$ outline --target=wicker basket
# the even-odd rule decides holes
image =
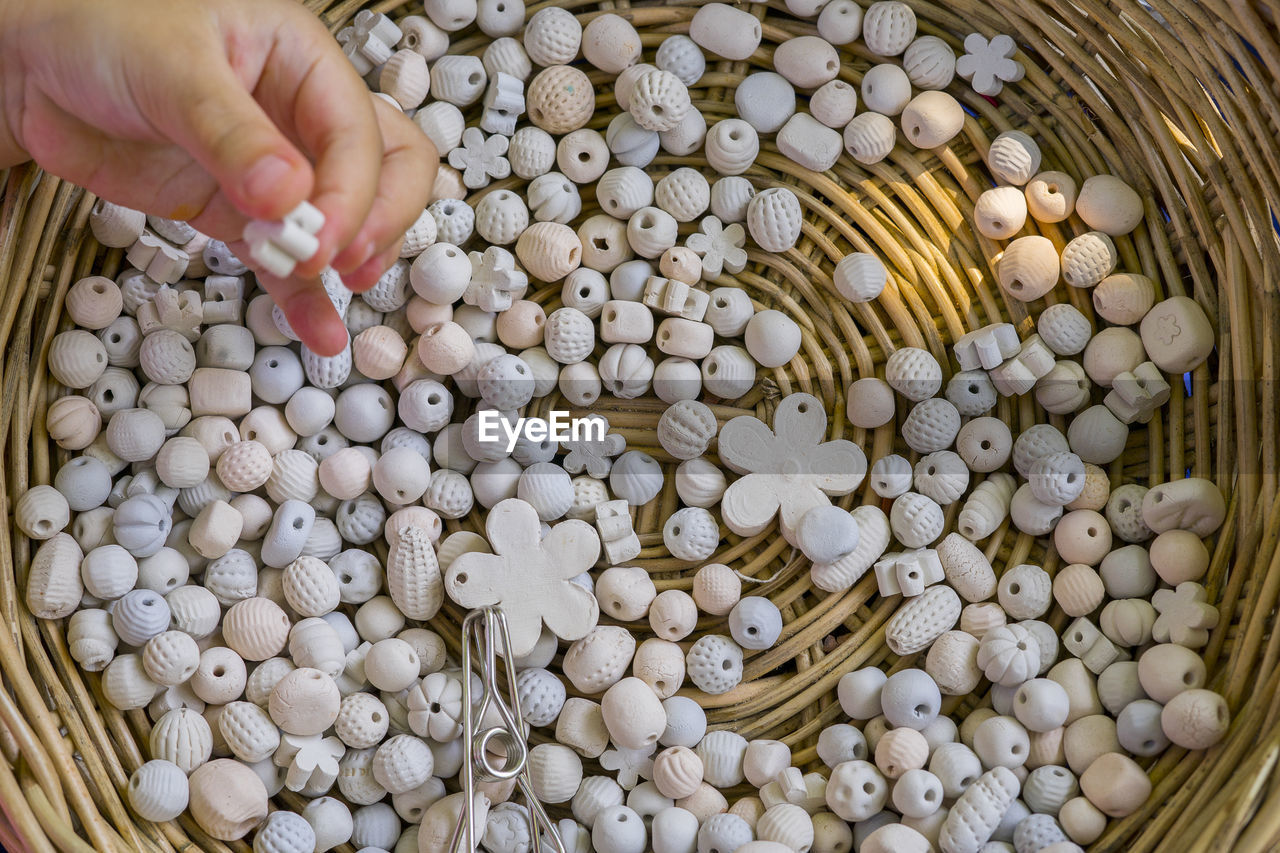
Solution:
[[[1005,298],[991,275],[998,246],[972,231],[972,205],[987,182],[980,162],[990,139],[1003,129],[1025,129],[1040,141],[1048,167],[1082,178],[1109,171],[1134,184],[1146,200],[1146,222],[1118,244],[1122,269],[1145,272],[1167,294],[1196,298],[1219,330],[1218,350],[1145,430],[1135,429],[1125,455],[1110,467],[1111,481],[1151,484],[1186,475],[1211,478],[1230,495],[1228,521],[1218,534],[1206,586],[1224,615],[1206,650],[1211,687],[1225,693],[1235,718],[1227,741],[1203,755],[1172,748],[1150,767],[1156,791],[1139,813],[1111,825],[1093,850],[1273,850],[1280,844],[1279,636],[1270,625],[1280,585],[1276,499],[1280,401],[1274,381],[1280,312],[1275,291],[1280,255],[1270,209],[1280,205],[1280,159],[1273,141],[1279,114],[1280,43],[1268,5],[1247,0],[1070,2],[1053,0],[936,3],[912,0],[922,31],[959,46],[965,34],[1007,32],[1018,38],[1027,75],[993,102],[953,85],[972,114],[960,137],[932,154],[900,146],[883,163],[863,169],[844,157],[829,173],[813,174],[791,163],[768,141],[748,177],[758,186],[796,186],[807,214],[800,244],[780,256],[754,251],[738,281],[760,305],[785,311],[803,326],[802,353],[783,369],[765,372],[749,397],[715,408],[722,420],[747,411],[768,418],[779,396],[800,389],[817,395],[829,406],[832,433],[862,443],[871,457],[889,452],[899,439],[892,425],[868,434],[846,423],[844,391],[859,376],[873,374],[896,346],[922,346],[948,364],[947,342],[990,321],[1030,322],[1024,305]],[[188,819],[160,826],[136,820],[121,798],[129,773],[144,760],[149,724],[143,712],[114,712],[102,699],[97,678],[80,674],[67,652],[63,623],[38,623],[20,603],[33,548],[16,532],[0,541],[0,751],[0,845],[11,851],[102,851],[225,850]],[[719,558],[759,581],[752,591],[779,604],[786,626],[775,648],[748,656],[744,683],[724,697],[702,696],[711,725],[788,742],[800,763],[814,766],[818,731],[843,717],[833,691],[839,676],[860,665],[903,666],[885,647],[882,629],[897,604],[878,597],[871,576],[841,596],[812,589],[805,565],[771,529],[747,540],[730,536]],[[27,167],[5,173],[0,211],[0,280],[5,281],[2,312],[4,492],[11,503],[31,484],[47,482],[65,456],[49,442],[43,426],[45,407],[59,391],[47,377],[44,360],[70,283],[95,271],[115,275],[122,252],[101,249],[88,234],[89,195]],[[748,63],[713,62],[692,95],[710,122],[735,115],[732,91],[746,73],[770,65],[773,46],[790,36],[814,31],[776,2],[745,7],[762,20],[764,43]],[[692,572],[663,549],[660,523],[678,504],[670,476],[664,493],[638,513],[643,565],[661,588],[691,588]],[[889,286],[879,301],[853,307],[836,296],[830,278],[835,260],[852,249],[877,253],[891,270]],[[697,5],[635,6],[566,0],[585,23],[603,7],[632,19],[650,52],[669,34],[686,32]],[[629,443],[670,464],[653,435],[662,404],[649,400],[609,404],[608,416]],[[1054,572],[1060,561],[1052,549],[1004,525],[986,545],[998,568],[1032,560]],[[1018,431],[1043,415],[1027,398],[1001,401],[998,414]],[[335,31],[356,14],[360,1],[306,3]],[[860,42],[844,55],[842,78],[856,85],[871,62]],[[600,112],[591,126],[603,130],[614,103],[608,78],[592,72]],[[457,649],[461,611],[449,605],[433,624]],[[1051,298],[1068,299],[1092,317],[1088,292],[1059,288]],[[1060,247],[1080,225],[1073,222],[1042,229]],[[375,7],[398,18],[421,7],[389,0]],[[557,285],[532,296],[551,311],[560,299]],[[485,40],[468,34],[454,49],[479,53]],[[698,159],[663,156],[655,166],[698,165]],[[877,500],[867,487],[844,502]],[[698,631],[715,629],[723,620],[704,619]]]

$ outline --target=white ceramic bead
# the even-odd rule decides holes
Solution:
[[[862,21],[862,37],[869,51],[878,56],[896,56],[902,53],[915,38],[917,27],[915,12],[904,3],[893,0],[881,0],[869,5]]]
[[[868,111],[856,115],[844,129],[843,140],[845,149],[854,160],[865,165],[872,165],[885,159],[894,147],[896,136],[896,129],[891,118],[881,113]]]
[[[813,171],[826,171],[834,165],[842,150],[842,138],[840,133],[819,121],[808,113],[795,113],[778,132],[776,142],[779,152],[797,164]]]
[[[699,217],[708,207],[710,200],[710,186],[707,180],[700,172],[688,167],[682,167],[671,172],[661,178],[655,186],[654,195],[657,206],[668,213],[679,222],[689,222]]]
[[[858,95],[856,89],[846,82],[838,79],[823,84],[810,98],[809,107],[811,116],[828,127],[839,130],[844,128],[856,113]]]
[[[759,45],[762,37],[760,22],[748,12],[722,3],[712,3],[700,8],[690,23],[689,36],[699,46],[722,58],[737,61],[745,60],[753,54]]]
[[[803,213],[797,197],[791,190],[781,187],[773,187],[757,193],[749,204],[747,217],[748,229],[752,237],[763,250],[771,252],[783,252],[793,247],[800,237]]]
[[[905,72],[899,66],[885,63],[874,66],[864,74],[861,86],[861,99],[866,109],[887,116],[896,116],[902,113],[911,99],[911,84]],[[908,126],[921,129],[920,133],[925,134],[923,116],[916,116],[911,119],[909,125],[904,118],[904,127]],[[954,117],[948,109],[948,116],[938,123],[940,128],[954,124]]]
[[[189,801],[187,774],[173,762],[157,759],[142,764],[131,776],[128,791],[129,802],[134,811],[145,820],[157,822],[175,820],[185,812]]]

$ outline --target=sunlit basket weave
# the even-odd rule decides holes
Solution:
[[[1153,484],[1188,475],[1212,478],[1230,497],[1205,583],[1224,616],[1206,651],[1211,687],[1225,693],[1235,718],[1227,741],[1203,755],[1172,748],[1150,767],[1155,793],[1137,814],[1111,825],[1096,850],[1271,850],[1280,845],[1280,634],[1270,625],[1280,588],[1276,465],[1280,430],[1277,384],[1280,255],[1271,210],[1279,204],[1280,44],[1268,4],[1245,1],[1005,0],[912,1],[924,33],[941,36],[958,49],[968,32],[1014,34],[1027,75],[991,103],[958,81],[951,88],[972,114],[952,145],[929,154],[901,145],[882,163],[864,169],[845,157],[824,175],[808,172],[779,155],[770,139],[748,176],[757,187],[795,187],[807,214],[800,244],[780,256],[754,250],[738,281],[758,304],[790,314],[804,329],[802,352],[786,368],[765,372],[748,398],[715,409],[721,420],[749,411],[769,420],[779,396],[801,389],[828,405],[831,436],[853,439],[874,459],[900,442],[893,425],[868,434],[847,424],[845,390],[854,379],[875,374],[896,346],[923,346],[948,365],[948,344],[966,331],[1000,320],[1029,324],[1025,306],[1005,298],[991,274],[998,246],[972,231],[972,205],[988,182],[982,160],[990,139],[1005,129],[1024,129],[1041,142],[1046,168],[1063,170],[1079,181],[1096,172],[1120,175],[1146,199],[1146,220],[1132,236],[1117,239],[1121,269],[1149,274],[1163,294],[1195,297],[1218,329],[1218,349],[1146,429],[1134,429],[1126,454],[1110,468],[1111,482]],[[135,819],[121,798],[130,772],[145,760],[148,722],[143,712],[117,713],[102,700],[97,677],[82,676],[68,654],[63,623],[37,623],[21,603],[32,547],[19,533],[0,539],[0,807],[0,845],[11,851],[102,851],[225,850],[188,820],[158,826]],[[772,528],[747,540],[728,535],[718,558],[757,580],[746,592],[770,597],[782,610],[786,628],[774,649],[748,655],[744,683],[724,697],[694,695],[707,706],[711,725],[788,742],[800,764],[815,766],[817,733],[843,716],[833,690],[841,674],[863,665],[903,666],[885,647],[883,628],[897,604],[879,597],[870,575],[843,595],[825,595],[811,586],[807,566]],[[45,358],[69,284],[93,272],[115,275],[123,253],[98,247],[86,228],[92,197],[26,167],[4,174],[0,223],[3,491],[10,505],[29,485],[48,482],[64,457],[43,430],[45,406],[61,391],[46,377]],[[764,43],[748,63],[712,62],[691,95],[710,123],[734,115],[733,88],[750,71],[770,68],[773,48],[788,37],[815,31],[775,3],[743,6],[762,20]],[[637,563],[651,572],[659,589],[690,589],[693,570],[667,555],[660,522],[678,506],[671,476],[661,496],[637,514],[644,551]],[[854,306],[836,296],[830,277],[836,259],[852,250],[875,253],[890,269],[890,284],[878,302]],[[669,34],[687,32],[696,5],[639,6],[565,2],[585,22],[604,8],[632,19],[650,52]],[[608,402],[607,415],[629,443],[670,464],[654,437],[659,401]],[[999,569],[1026,561],[1058,569],[1058,555],[1005,525],[986,544]],[[1030,397],[1001,401],[997,414],[1019,432],[1041,417]],[[590,126],[603,130],[615,107],[609,78],[591,71],[599,113]],[[856,86],[871,62],[860,41],[843,55],[841,77]],[[363,4],[307,2],[336,32]],[[448,605],[433,624],[457,652],[461,611]],[[1052,296],[1093,315],[1088,292],[1060,287]],[[1042,229],[1059,247],[1083,228],[1075,221]],[[372,6],[399,18],[422,7],[393,0]],[[559,285],[532,293],[550,311],[559,304]],[[479,53],[488,40],[466,34],[454,50]],[[657,170],[701,162],[661,155]],[[724,619],[703,619],[698,630],[725,633]],[[843,504],[877,499],[866,486]],[[585,216],[596,212],[594,192],[587,190]]]

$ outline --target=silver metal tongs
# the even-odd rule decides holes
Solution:
[[[470,747],[462,768],[463,804],[450,848],[456,853],[475,851],[478,840],[473,813],[477,781],[500,781],[514,779],[525,799],[530,827],[532,850],[542,850],[545,841],[557,853],[568,853],[557,829],[534,793],[528,771],[528,730],[522,716],[507,620],[500,608],[491,606],[470,611],[462,625],[462,681],[464,742]],[[473,650],[480,667],[481,696],[477,704],[472,694]],[[500,720],[499,724],[478,730],[491,706],[496,710]],[[499,682],[497,657],[500,652],[505,662],[506,682],[505,693]]]

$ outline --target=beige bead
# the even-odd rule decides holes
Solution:
[[[839,71],[840,63],[838,53],[830,43],[816,36],[799,36],[782,41],[775,50],[773,60],[775,70],[796,87],[802,89],[814,89],[833,79]]]
[[[226,448],[218,458],[215,469],[219,479],[226,487],[234,492],[251,492],[264,485],[271,474],[273,461],[270,451],[261,442],[254,440],[236,441]]]
[[[1033,301],[1047,294],[1057,283],[1060,271],[1060,261],[1058,253],[1050,240],[1040,236],[1026,236],[1012,241],[1001,256],[997,264],[997,273],[1001,286],[1015,298],[1025,302]]]
[[[1191,689],[1178,694],[1166,704],[1161,714],[1161,726],[1166,736],[1175,744],[1187,749],[1207,749],[1219,743],[1226,734],[1230,720],[1229,710],[1222,696],[1212,691],[1201,689]]]
[[[1107,754],[1118,753],[1122,750],[1118,741],[1115,721],[1103,714],[1092,714],[1071,722],[1067,725],[1063,743],[1064,755],[1068,764],[1075,773],[1080,774],[1084,772],[1100,757]]]
[[[1118,236],[1131,233],[1142,220],[1144,214],[1141,196],[1126,183],[1113,175],[1097,175],[1087,179],[1081,187],[1074,210],[1089,227],[1112,236]]]
[[[516,245],[516,253],[521,263],[531,276],[544,282],[557,282],[579,266],[582,258],[582,244],[573,229],[555,222],[535,222],[522,233]]]
[[[693,41],[706,50],[722,58],[739,61],[749,58],[759,46],[762,35],[760,22],[748,11],[721,3],[711,3],[699,8],[690,23],[689,34]]]
[[[935,149],[947,144],[963,129],[965,113],[958,101],[950,94],[942,91],[928,90],[919,94],[904,106],[900,119],[903,133],[910,142],[920,149]]]
[[[191,412],[194,418],[209,416],[238,417],[248,414],[252,407],[252,383],[249,373],[223,368],[198,367],[193,373],[187,384]]]
[[[741,596],[741,581],[733,570],[722,564],[712,563],[702,567],[694,576],[692,596],[699,609],[708,614],[719,616],[727,615],[738,602]]]
[[[32,614],[41,619],[58,619],[71,615],[79,604],[84,591],[80,568],[84,554],[76,539],[65,533],[58,533],[40,545],[36,552],[27,575],[26,592],[26,604]]]
[[[50,437],[64,450],[82,450],[92,444],[97,437],[101,428],[101,413],[93,402],[85,397],[77,395],[69,395],[58,398],[50,404],[45,416],[45,427]]]
[[[1024,189],[1026,209],[1037,222],[1049,224],[1063,221],[1071,215],[1075,208],[1077,189],[1075,182],[1068,174],[1055,171],[1046,171],[1035,175],[1026,185]]]
[[[368,455],[355,447],[347,447],[325,458],[320,464],[318,470],[319,483],[326,493],[340,500],[353,500],[370,489],[372,482],[372,466]]]
[[[1093,291],[1092,297],[1095,310],[1106,321],[1118,325],[1132,325],[1140,322],[1155,304],[1155,283],[1145,275],[1133,273],[1115,273],[1104,278]]]
[[[378,85],[379,91],[391,97],[403,110],[412,110],[420,105],[429,93],[431,79],[426,60],[421,54],[410,49],[396,51],[383,65],[378,74]]]
[[[502,343],[511,349],[524,349],[542,345],[546,316],[542,306],[529,300],[518,300],[508,309],[499,313],[496,323],[497,334]]]
[[[1117,375],[1124,372],[1131,372],[1146,359],[1147,355],[1141,337],[1131,329],[1124,327],[1112,327],[1102,330],[1090,340],[1084,351],[1083,365],[1090,378],[1101,387],[1109,388]]]
[[[690,595],[680,590],[666,590],[656,596],[650,605],[648,616],[650,627],[660,637],[671,642],[682,640],[692,632],[696,624],[697,614],[697,605]]]
[[[68,388],[75,389],[87,388],[99,379],[109,364],[104,344],[94,335],[83,330],[70,330],[56,335],[48,348],[48,367],[55,380]]]
[[[268,708],[272,718],[283,730],[291,734],[304,735],[320,734],[336,721],[340,707],[341,696],[333,679],[316,669],[302,667],[285,675],[272,691]]]
[[[1214,346],[1215,334],[1202,308],[1193,300],[1184,296],[1175,296],[1154,305],[1141,321],[1140,329],[1143,343],[1152,362],[1165,372],[1179,374],[1192,370],[1206,360]]]
[[[1077,563],[1069,565],[1062,569],[1053,580],[1053,592],[1055,600],[1067,615],[1073,617],[1087,616],[1100,606],[1105,596],[1105,586],[1095,570],[1091,566]]]
[[[1097,511],[1080,509],[1071,511],[1062,517],[1054,531],[1054,543],[1060,555],[1069,563],[1082,563],[1089,566],[1097,566],[1111,550],[1112,540],[1111,530],[1105,518]]]
[[[608,745],[609,737],[599,703],[576,697],[571,697],[565,703],[556,721],[555,737],[558,742],[570,747],[583,757],[596,758],[600,756]]]
[[[1186,530],[1172,529],[1159,534],[1152,542],[1149,548],[1151,566],[1165,583],[1174,586],[1187,581],[1199,581],[1208,570],[1210,555],[1203,541],[1195,533]]]
[[[95,331],[106,328],[119,317],[122,311],[123,299],[120,289],[112,280],[102,276],[92,276],[80,280],[68,290],[65,301],[66,311],[73,321],[82,328]]]
[[[930,750],[927,740],[920,732],[909,728],[897,728],[886,732],[875,746],[875,764],[889,779],[897,779],[910,770],[923,768],[927,762]]]
[[[690,796],[697,790],[703,779],[703,764],[701,758],[692,750],[686,747],[674,746],[662,751],[655,757],[652,772],[652,780],[658,791],[664,796],[674,799]]]
[[[974,206],[974,224],[976,229],[986,237],[996,240],[1009,239],[1019,232],[1025,224],[1027,213],[1027,201],[1021,190],[1015,187],[998,187],[984,191],[980,196]]]
[[[49,485],[37,485],[27,490],[18,500],[13,511],[14,524],[28,537],[37,540],[47,540],[61,532],[70,521],[70,510],[67,499],[61,492]]]
[[[566,134],[584,126],[594,112],[594,89],[585,73],[574,67],[563,65],[547,67],[537,74],[530,83],[526,95],[527,114],[531,122],[539,128],[556,135]]]
[[[1107,825],[1107,816],[1097,809],[1087,798],[1080,796],[1067,801],[1060,810],[1058,817],[1064,831],[1072,840],[1081,845],[1090,844],[1102,835]]]
[[[384,325],[377,325],[361,331],[352,341],[352,356],[355,369],[370,379],[379,380],[389,379],[399,372],[407,355],[408,348],[402,336],[392,328]]]
[[[660,699],[670,698],[680,688],[685,679],[686,670],[685,653],[677,643],[655,638],[650,638],[642,642],[636,651],[632,664],[633,675],[646,683]]]
[[[608,689],[601,700],[602,715],[613,742],[625,749],[640,749],[654,745],[666,726],[666,712],[657,696],[646,683],[638,678],[623,678]]]
[[[1114,818],[1126,817],[1136,811],[1151,794],[1151,783],[1144,770],[1129,757],[1116,751],[1098,757],[1080,777],[1081,790],[1091,803],[1104,813]]]
[[[686,247],[673,247],[662,254],[658,264],[661,275],[667,278],[695,285],[701,280],[702,264],[696,253]]]
[[[215,559],[224,555],[239,541],[243,529],[244,517],[233,507],[224,500],[216,500],[204,505],[188,530],[188,540],[191,545],[200,555],[209,559]]]
[[[232,841],[243,837],[268,815],[268,795],[262,780],[250,767],[235,760],[217,759],[194,769],[189,778],[191,815],[199,826],[214,839]]]
[[[417,346],[417,354],[422,363],[429,371],[445,376],[453,375],[468,366],[475,356],[475,345],[469,333],[457,322],[449,321],[430,326],[423,331]]]

